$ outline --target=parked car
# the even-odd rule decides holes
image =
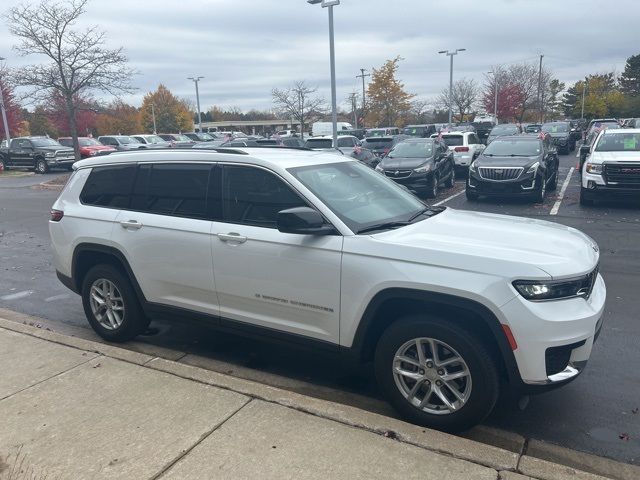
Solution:
[[[24,168],[31,169],[37,173],[43,174],[48,172],[51,168],[64,168],[70,170],[75,160],[75,153],[73,149],[64,146],[49,137],[35,136],[29,137],[20,137],[11,139],[9,147],[0,149],[0,170],[12,168]]]
[[[332,122],[314,122],[312,125],[312,136],[325,136],[333,134],[333,126]],[[345,122],[337,122],[337,131],[348,130],[353,130],[352,124]]]
[[[360,140],[364,139],[366,135],[366,129],[362,128],[357,128],[359,129],[350,129],[338,130],[338,135],[350,135],[354,136]]]
[[[584,166],[581,170],[581,180],[580,201],[581,205],[592,205],[594,200],[608,196],[627,196],[636,200],[640,200],[640,129],[603,129],[598,134],[587,156]]]
[[[337,138],[337,145],[334,146],[332,136],[314,137],[307,139],[304,145],[307,148],[318,150],[330,150],[337,149],[346,155],[351,155],[351,154],[356,146],[361,146],[361,142],[357,137],[344,135]]]
[[[571,126],[570,122],[563,121],[565,122],[554,122],[544,123],[541,130],[550,136],[553,143],[561,154],[568,154],[576,149],[576,141],[571,133]]]
[[[547,190],[556,190],[558,178],[559,161],[556,150],[548,134],[537,137],[527,135],[518,135],[497,138],[490,143],[483,152],[469,167],[469,174],[466,185],[466,198],[471,201],[477,200],[481,196],[523,196],[528,197],[537,203],[542,203]]]
[[[295,137],[299,135],[297,131],[292,129],[285,129],[287,130],[283,130],[277,131],[275,135],[281,138],[284,138]]]
[[[367,137],[362,141],[361,146],[370,150],[378,157],[382,157],[388,153],[395,145],[402,141],[411,137],[407,135],[392,135],[394,136],[374,137]]]
[[[81,158],[87,158],[102,155],[107,155],[117,150],[111,146],[104,145],[94,138],[90,137],[78,137],[78,140]],[[73,148],[73,141],[71,137],[60,137],[57,142],[66,147]]]
[[[492,128],[487,138],[487,145],[497,137],[519,135],[522,131],[520,124],[500,124]]]
[[[452,132],[432,135],[432,137],[436,137],[440,135],[442,139],[449,149],[453,154],[456,167],[466,170],[475,158],[485,149],[484,143],[483,145],[475,132]]]
[[[542,130],[542,124],[527,124],[524,128],[524,133],[529,134],[537,134],[541,132]]]
[[[594,119],[590,120],[588,124],[586,130],[587,135],[593,128],[599,128],[603,127],[610,128],[620,128],[620,122],[615,118],[604,118],[600,119]]]
[[[433,134],[437,132],[434,124],[422,124],[420,125],[407,125],[402,131],[403,134],[408,135],[413,137],[424,138],[429,138]]]
[[[191,148],[196,149],[210,149],[222,147],[222,145],[223,145],[228,142],[228,140],[222,139],[215,139],[217,140],[206,142],[199,142],[193,145]]]
[[[371,150],[358,146],[353,149],[349,156],[361,162],[371,168],[375,168],[380,162],[380,158],[374,154]]]
[[[154,134],[139,134],[131,136],[142,144],[147,148],[169,148],[172,146],[171,143],[163,139],[159,136]]]
[[[203,132],[202,133],[198,132],[193,132],[189,133],[184,133],[185,136],[196,142],[204,142],[213,141],[215,138],[211,135],[207,133]]]
[[[146,146],[134,138],[130,136],[120,135],[110,135],[108,136],[102,136],[98,137],[98,141],[104,145],[112,146],[114,148],[119,151],[127,151],[132,150],[145,149]]]
[[[481,141],[486,144],[487,138],[492,129],[497,123],[496,118],[491,115],[480,115],[475,117],[472,123],[476,129],[476,133]]]
[[[429,198],[435,198],[439,187],[443,185],[449,189],[455,185],[455,165],[452,153],[444,142],[438,138],[422,139],[412,138],[403,141],[394,146],[391,150],[380,162],[376,167],[377,171],[397,182],[419,195],[425,195]]]
[[[252,140],[239,138],[238,139],[234,139],[224,143],[220,146],[225,147],[240,147],[255,146],[259,146],[259,144],[256,140]]]
[[[444,430],[464,430],[482,421],[493,409],[503,384],[540,392],[571,382],[584,370],[601,327],[606,297],[606,285],[598,272],[599,248],[588,236],[575,229],[539,220],[428,206],[398,185],[349,157],[281,148],[247,148],[241,155],[200,150],[123,153],[78,162],[76,174],[53,205],[49,225],[54,267],[61,282],[81,297],[87,320],[96,333],[109,342],[129,341],[147,330],[150,319],[198,320],[210,326],[267,339],[305,344],[310,352],[330,346],[338,353],[361,362],[372,362],[380,389],[406,420]]]
[[[182,134],[159,134],[158,136],[164,140],[170,143],[171,147],[185,147],[189,148],[193,146],[196,142],[190,138]]]
[[[366,130],[365,138],[390,136],[402,134],[401,133],[400,129],[396,127],[386,127],[384,128],[374,128]]]
[[[616,130],[621,128],[618,122],[613,122],[607,121],[603,123],[596,122],[592,124],[586,134],[583,142],[579,149],[579,170],[582,171],[585,161],[601,131],[606,130]]]

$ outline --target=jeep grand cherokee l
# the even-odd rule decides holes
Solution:
[[[390,402],[410,421],[446,430],[463,430],[483,420],[493,409],[503,379],[523,388],[548,388],[572,381],[584,368],[600,328],[607,289],[598,271],[599,253],[595,242],[576,229],[538,220],[430,207],[391,180],[355,160],[330,153],[281,148],[241,148],[213,150],[148,150],[135,153],[119,153],[75,163],[75,171],[53,206],[49,223],[55,268],[62,283],[81,295],[87,319],[98,334],[109,341],[127,341],[145,330],[151,318],[198,318],[212,326],[298,342],[373,362],[378,382]]]

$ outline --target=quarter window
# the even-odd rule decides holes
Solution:
[[[239,166],[225,166],[223,178],[223,217],[225,222],[243,224],[276,229],[278,212],[282,210],[307,205],[290,187],[274,174],[258,168]]]
[[[135,175],[136,165],[116,165],[118,166],[98,167],[93,169],[90,174],[80,196],[81,202],[88,205],[116,208],[127,208],[129,204],[129,196]]]

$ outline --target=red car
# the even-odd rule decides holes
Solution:
[[[113,147],[104,145],[94,138],[88,137],[78,137],[79,142],[81,158],[87,158],[102,155],[106,155],[116,151]],[[62,137],[58,138],[58,142],[64,146],[73,148],[73,142],[71,137]]]

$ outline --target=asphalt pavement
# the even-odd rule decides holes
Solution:
[[[587,208],[579,205],[579,179],[574,167],[578,161],[574,153],[561,158],[558,191],[548,193],[543,204],[535,205],[524,201],[503,199],[468,202],[464,195],[464,186],[461,179],[453,189],[441,191],[434,203],[454,208],[544,219],[578,228],[596,240],[601,247],[601,271],[607,284],[608,296],[603,331],[594,349],[587,369],[577,380],[559,390],[532,397],[525,410],[520,410],[510,396],[503,398],[486,424],[530,438],[544,440],[570,448],[640,465],[640,351],[636,345],[640,336],[638,289],[640,268],[640,203],[608,202]],[[164,323],[153,322],[149,334],[125,347],[141,351],[153,350],[159,356],[257,381],[308,395],[335,401],[391,416],[397,415],[379,396],[370,370],[366,367],[347,365],[334,358],[214,332],[178,322]],[[58,282],[52,267],[47,228],[49,210],[58,192],[40,189],[32,185],[57,177],[58,173],[24,179],[0,178],[0,307],[40,317],[43,328],[94,340],[98,339],[86,322],[79,297],[69,291]],[[482,436],[482,431],[469,432],[469,436]]]

